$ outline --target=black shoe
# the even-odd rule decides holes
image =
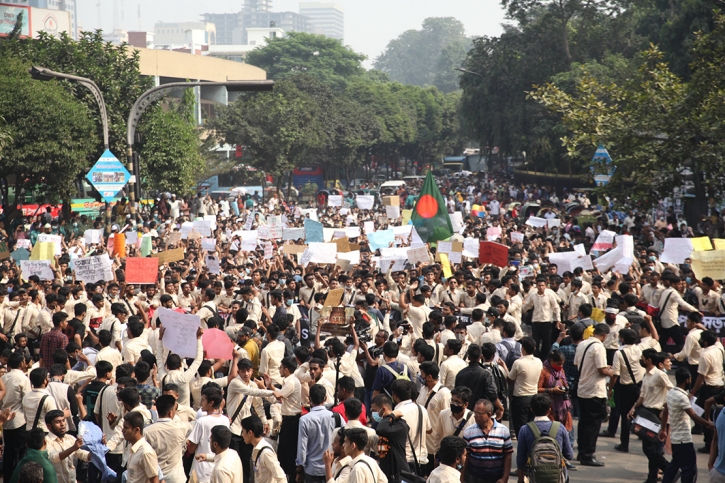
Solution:
[[[614,450],[625,453],[628,453],[628,448],[620,444],[614,446]]]
[[[615,434],[607,431],[603,431],[599,433],[599,437],[612,438],[616,437],[615,436]]]
[[[580,462],[582,459],[582,455],[579,453],[578,452],[575,459]]]
[[[584,459],[580,462],[582,466],[599,467],[603,467],[604,463],[598,461],[594,458],[590,458],[592,459]]]
[[[707,454],[711,453],[710,452],[710,448],[706,447],[702,447],[697,450],[698,453]]]
[[[576,471],[577,469],[577,467],[569,462],[567,461],[565,461],[567,470],[572,471]]]

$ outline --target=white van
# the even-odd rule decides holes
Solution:
[[[379,191],[381,196],[386,196],[392,194],[397,191],[400,187],[404,187],[406,184],[406,182],[401,180],[394,180],[392,181],[387,181],[380,185]]]

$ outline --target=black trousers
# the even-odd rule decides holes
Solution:
[[[237,452],[242,462],[244,472],[243,475],[243,483],[249,483],[252,467],[251,459],[253,450],[253,445],[245,443],[242,437],[232,433],[232,438],[230,448]]]
[[[553,322],[532,322],[532,336],[536,344],[536,349],[539,359],[546,360],[552,344],[552,332]]]
[[[296,466],[297,444],[299,428],[300,414],[293,416],[282,416],[282,423],[278,437],[278,448],[277,452],[280,464],[282,468],[287,475],[288,481],[293,483],[296,478]]]
[[[713,386],[703,385],[700,389],[696,403],[703,408],[707,399],[720,393],[724,390],[722,386]],[[709,449],[713,436],[713,431],[703,427],[703,431],[705,447]]]
[[[596,451],[596,445],[601,425],[606,416],[606,398],[579,398],[580,416],[577,435],[579,453],[582,460],[589,460],[593,458]]]
[[[17,466],[19,461],[24,457],[26,449],[26,426],[24,425],[16,429],[4,429],[2,434],[3,440],[3,481],[9,483],[12,477],[14,471]]]
[[[621,425],[620,442],[623,447],[628,449],[629,445],[631,421],[627,417],[629,412],[636,402],[638,398],[639,392],[637,386],[632,384],[628,385],[623,385],[618,382],[615,386],[614,398],[616,407],[619,408],[619,412],[621,416]],[[611,420],[611,413],[610,415],[610,422]]]
[[[648,460],[648,472],[647,483],[656,483],[659,470],[665,470],[669,463],[664,456],[664,444],[660,441],[650,441],[646,439],[642,439],[642,450]],[[659,418],[661,410],[653,408],[643,408]]]
[[[531,402],[533,396],[512,396],[510,404],[511,408],[510,425],[514,432],[517,438],[520,428],[528,423],[528,422],[533,421],[533,415],[530,410]]]
[[[673,483],[679,469],[681,472],[681,483],[695,483],[697,474],[697,455],[695,450],[694,443],[682,443],[680,444],[672,444],[672,459],[664,473],[662,483]]]

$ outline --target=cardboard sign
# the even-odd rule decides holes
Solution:
[[[182,238],[182,234],[178,231],[175,231],[170,234],[168,241],[168,244],[173,245],[175,245],[179,243]]]
[[[299,239],[305,239],[305,228],[283,228],[282,239],[285,241],[291,240],[295,241]]]
[[[303,245],[285,244],[287,245],[283,245],[283,253],[288,254],[293,254],[302,253],[307,249],[307,245]]]
[[[325,299],[324,306],[329,306],[334,307],[339,305],[342,301],[343,296],[345,288],[337,288],[339,289],[330,290],[327,295]]]
[[[338,258],[336,261],[335,265],[340,268],[342,272],[347,272],[351,266],[351,262],[348,260]]]
[[[184,259],[184,248],[175,248],[177,249],[168,250],[150,255],[159,260],[159,265],[163,265]]]
[[[140,284],[155,284],[158,280],[158,276],[159,258],[144,258],[130,257],[126,259],[126,265],[125,274],[127,283]]]
[[[486,241],[481,241],[479,247],[479,263],[484,264],[492,264],[499,267],[504,267],[508,265],[508,258],[509,248],[506,246],[498,243]]]
[[[408,259],[412,264],[423,263],[429,263],[430,261],[427,247],[423,247],[409,248],[407,251],[407,255]]]
[[[396,195],[392,196],[384,196],[383,199],[383,205],[386,206],[400,206],[400,197]]]
[[[9,259],[10,257],[10,253],[6,242],[2,241],[4,242],[0,242],[0,260]]]
[[[221,272],[220,261],[218,257],[214,256],[207,255],[205,258],[205,262],[210,274],[220,274]]]
[[[346,236],[342,238],[333,239],[333,244],[334,242],[337,246],[337,252],[339,252],[346,253],[351,251],[350,248],[349,240]]]

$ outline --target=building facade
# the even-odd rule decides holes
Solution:
[[[334,3],[318,2],[301,2],[299,5],[300,14],[308,18],[308,22],[314,33],[322,34],[335,39],[344,40],[344,11],[342,7]]]

